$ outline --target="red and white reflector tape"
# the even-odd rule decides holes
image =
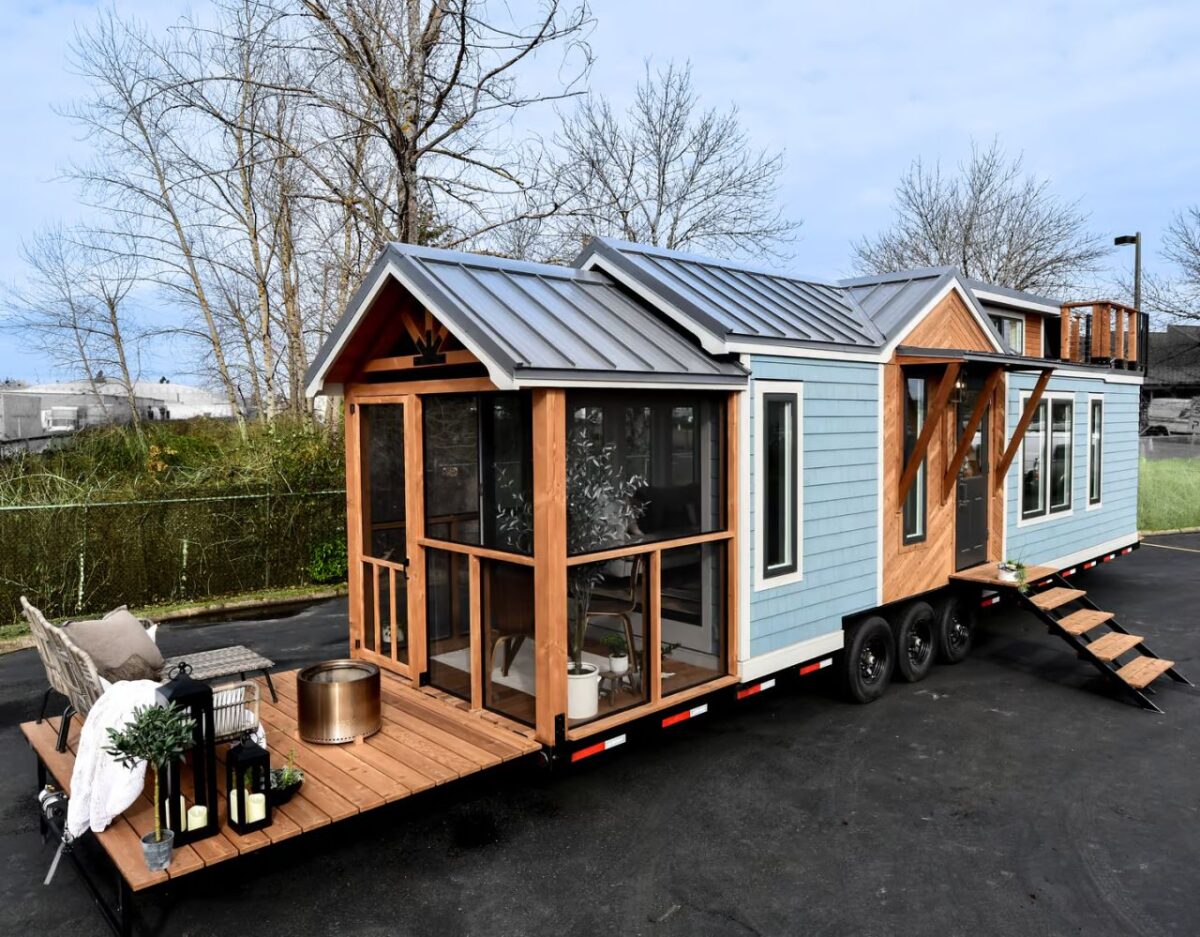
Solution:
[[[1068,577],[1075,574],[1077,571],[1077,567],[1073,567],[1064,571],[1059,574],[1064,577]]]
[[[820,661],[804,665],[799,668],[799,675],[803,676],[831,666],[833,662],[833,658],[828,658]]]
[[[1130,554],[1133,550],[1133,546],[1128,546],[1120,551],[1122,555]]]
[[[1084,570],[1093,568],[1097,565],[1098,561],[1096,560],[1090,560],[1092,561],[1085,562],[1082,566]]]
[[[990,597],[986,598],[981,601],[981,607],[985,608],[997,604],[1001,601],[1001,597],[997,594]]]
[[[662,720],[662,727],[664,728],[675,725],[701,715],[708,711],[708,704],[702,704],[684,711],[679,712],[667,717]]]
[[[627,738],[625,734],[621,734],[595,744],[577,750],[572,753],[570,759],[571,762],[577,762],[583,759],[616,747],[626,742]]]
[[[777,681],[773,678],[752,685],[737,689],[736,698],[740,700],[758,694],[775,686]]]
[[[1116,558],[1116,554],[1114,553],[1107,555],[1103,558],[1104,563],[1110,561]]]

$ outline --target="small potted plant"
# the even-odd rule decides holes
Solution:
[[[294,748],[289,751],[286,766],[279,768],[272,768],[270,775],[270,797],[272,806],[276,807],[287,803],[299,789],[304,779],[304,773],[295,765],[295,752]]]
[[[166,706],[151,706],[135,708],[132,720],[122,728],[108,730],[109,743],[104,750],[126,768],[132,769],[143,761],[153,772],[154,830],[141,838],[146,865],[150,871],[163,871],[170,865],[175,831],[162,827],[162,802],[160,798],[160,773],[173,763],[181,760],[194,741],[195,721],[171,703]]]
[[[1000,581],[1017,583],[1019,587],[1023,587],[1026,580],[1026,566],[1018,560],[1006,559],[998,564],[998,570]]]
[[[618,675],[625,674],[629,668],[628,644],[624,635],[617,633],[609,633],[604,636],[603,641],[609,652],[609,668],[612,673]]]

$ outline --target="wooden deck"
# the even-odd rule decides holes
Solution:
[[[227,826],[223,763],[218,766],[220,833],[174,850],[172,864],[166,872],[147,871],[139,838],[154,826],[150,788],[132,808],[96,837],[133,891],[139,891],[302,834],[540,750],[532,731],[488,712],[467,712],[454,700],[435,691],[415,690],[392,674],[383,671],[383,728],[361,744],[321,745],[302,742],[296,734],[296,670],[273,675],[279,702],[261,701],[261,718],[274,765],[282,765],[294,747],[297,765],[305,772],[305,783],[291,801],[273,811],[273,823],[266,829],[241,836]],[[66,753],[55,752],[58,719],[24,723],[20,728],[57,783],[68,793],[82,720],[74,719]],[[219,762],[226,746],[219,746]]]
[[[989,562],[954,573],[949,577],[953,580],[975,583],[989,586],[1007,588],[1016,588],[1019,583],[1000,579],[995,562]],[[1052,567],[1035,566],[1026,568],[1026,582],[1032,584],[1038,580],[1054,575],[1058,570]]]

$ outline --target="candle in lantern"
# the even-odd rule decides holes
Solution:
[[[208,808],[203,805],[196,805],[188,809],[187,814],[187,827],[189,830],[196,831],[203,829],[208,823]]]
[[[247,806],[248,822],[253,823],[264,820],[266,816],[266,795],[262,793],[253,793],[248,796],[247,801]]]

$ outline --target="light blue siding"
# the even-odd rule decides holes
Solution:
[[[841,628],[843,615],[876,605],[879,476],[878,449],[879,366],[874,364],[755,356],[751,362],[753,379],[803,382],[803,423],[801,441],[803,488],[801,543],[802,582],[754,591],[755,576],[750,579],[750,651],[752,658]],[[760,515],[754,471],[758,438],[751,411],[748,467],[751,477],[749,538],[752,570],[758,568],[754,532]]]
[[[1070,556],[1093,547],[1097,548],[1121,537],[1136,538],[1137,526],[1139,385],[1106,383],[1098,379],[1055,376],[1048,385],[1048,392],[1071,392],[1074,402],[1072,505],[1070,514],[1052,515],[1049,519],[1021,524],[1019,503],[1020,453],[1015,460],[1007,478],[1006,556],[1032,565]],[[1100,507],[1088,509],[1088,395],[1104,396],[1102,500]],[[1021,394],[1030,391],[1037,380],[1034,374],[1014,374],[1009,377],[1007,416],[1009,436],[1014,431],[1022,410]]]

